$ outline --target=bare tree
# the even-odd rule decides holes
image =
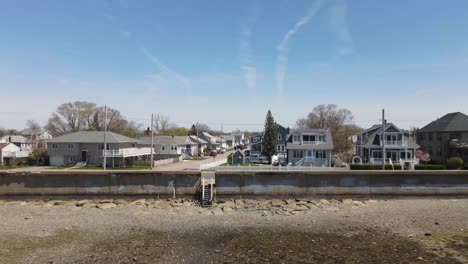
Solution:
[[[7,135],[7,131],[4,127],[0,127],[0,137],[4,137],[3,136]]]
[[[169,117],[166,116],[161,114],[156,114],[154,117],[154,129],[159,132],[170,130],[176,127],[176,125],[170,121]]]
[[[46,126],[47,130],[55,136],[78,131],[83,130],[102,131],[104,128],[105,112],[104,107],[98,106],[94,103],[90,102],[71,102],[60,105],[50,118]],[[130,122],[116,109],[107,107],[107,126],[109,131],[126,135],[138,135],[139,126],[132,122]]]
[[[350,110],[338,107],[338,106],[334,104],[322,105],[315,106],[306,118],[301,118],[296,123],[296,127],[301,128],[315,128],[330,129],[332,135],[335,148],[337,152],[349,150],[352,146],[350,138],[353,134],[358,132],[361,129],[353,124],[354,118]]]
[[[28,134],[29,132],[30,138],[30,139],[34,145],[36,148],[39,140],[38,137],[39,132],[40,134],[41,126],[34,120],[27,120],[26,125],[26,130]]]

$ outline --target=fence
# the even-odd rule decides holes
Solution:
[[[221,159],[217,159],[219,160],[213,159],[213,160],[206,163],[201,164],[200,166],[200,170],[205,170],[210,168],[217,167],[223,164],[227,163],[227,158],[223,158]]]
[[[273,166],[269,165],[267,166],[263,165],[253,166],[237,166],[217,166],[209,167],[208,170],[221,171],[254,171],[258,170],[267,171],[337,171],[350,170],[346,167],[325,167],[303,166]]]

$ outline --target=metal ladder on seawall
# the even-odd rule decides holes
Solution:
[[[202,172],[201,178],[202,192],[202,199],[201,203],[202,207],[207,207],[212,205],[213,199],[213,190],[215,182],[215,176],[214,172]]]

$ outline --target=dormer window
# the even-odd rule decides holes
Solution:
[[[300,142],[300,135],[293,135],[293,142]]]
[[[319,135],[318,137],[318,141],[323,142],[325,142],[325,135]]]
[[[282,135],[280,134],[278,134],[278,140],[282,141],[280,140],[282,140]]]

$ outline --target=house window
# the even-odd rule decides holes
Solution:
[[[68,144],[68,149],[74,149],[74,144]]]
[[[433,139],[433,133],[429,133],[429,141],[432,141]]]
[[[282,140],[282,135],[280,134],[278,134],[278,140],[282,141],[280,140]]]
[[[293,135],[293,142],[300,142],[300,135]]]
[[[372,153],[372,157],[376,159],[382,159],[382,151],[380,150],[378,151],[373,151]]]
[[[304,158],[303,157],[303,151],[301,150],[293,150],[293,158],[298,159]]]
[[[134,143],[132,143],[132,148],[135,148],[136,146],[136,144]]]
[[[319,159],[325,159],[326,157],[326,152],[323,150],[317,150],[316,153],[316,158]]]
[[[165,145],[162,145],[162,150],[165,150]]]
[[[58,149],[58,144],[54,144],[56,143],[52,144],[52,149]]]
[[[277,145],[277,151],[284,151],[285,150],[285,146],[283,145]]]
[[[314,135],[303,135],[303,141],[307,141],[309,142],[316,141],[316,136]]]
[[[69,162],[76,162],[76,157],[74,156],[69,156]]]
[[[98,148],[96,149],[100,150],[103,150],[104,148],[104,144],[98,144]],[[110,145],[108,144],[106,144],[107,150],[111,149],[110,148]]]
[[[325,135],[319,135],[318,137],[318,141],[323,142],[325,142]]]

